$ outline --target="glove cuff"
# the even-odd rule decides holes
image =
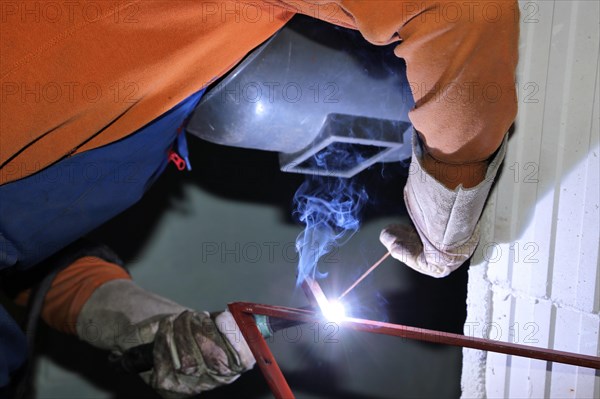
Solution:
[[[122,352],[132,347],[147,343],[152,342],[158,328],[159,321],[167,315],[180,314],[188,309],[174,302],[143,289],[130,280],[114,280],[103,284],[94,291],[81,310],[77,319],[77,334],[80,339],[96,347],[117,352]]]
[[[423,144],[417,132],[413,130],[412,157],[409,176],[404,191],[404,197],[408,212],[424,245],[424,253],[427,258],[428,249],[439,254],[440,258],[434,263],[447,265],[453,258],[455,263],[460,262],[457,267],[472,255],[479,240],[478,231],[478,222],[493,182],[505,155],[507,143],[507,135],[489,163],[484,180],[474,187],[465,189],[461,184],[453,190],[447,188],[424,169],[423,164]]]

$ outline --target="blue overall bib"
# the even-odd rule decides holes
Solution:
[[[203,90],[187,98],[169,111],[129,136],[111,144],[69,157],[37,173],[16,181],[0,186],[0,269],[24,270],[34,266],[136,203],[164,170],[169,161],[171,151],[176,150],[183,158],[187,158],[187,149],[182,125],[194,109],[203,94]],[[0,304],[0,387],[8,385],[10,373],[22,366],[26,353],[25,337],[17,324]]]

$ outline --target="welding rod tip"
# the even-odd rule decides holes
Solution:
[[[345,291],[338,297],[338,300],[340,300],[353,289],[376,268],[390,255],[390,252],[388,252],[383,256],[376,262],[365,272]]]

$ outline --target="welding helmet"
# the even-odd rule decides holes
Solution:
[[[281,169],[288,172],[346,177],[350,177],[377,162],[401,161],[410,158],[410,141],[412,126],[408,118],[408,111],[415,105],[406,77],[404,61],[393,54],[393,46],[375,46],[369,43],[356,31],[339,27],[305,16],[297,16],[270,39],[252,52],[222,79],[211,86],[194,111],[187,128],[188,132],[210,142],[231,146],[279,152]]]

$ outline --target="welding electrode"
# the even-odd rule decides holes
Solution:
[[[384,255],[376,262],[365,272],[347,289],[338,297],[338,300],[340,300],[347,294],[352,290],[363,280],[385,260],[392,253],[388,252]]]
[[[153,354],[154,346],[154,342],[149,343],[130,348],[121,355],[110,354],[109,361],[113,370],[119,373],[130,373],[134,374],[144,372],[152,369],[154,364]],[[256,324],[261,334],[264,338],[269,338],[278,331],[304,324],[305,322],[288,320],[255,314],[254,317]],[[305,310],[311,310],[312,308],[306,306]]]

